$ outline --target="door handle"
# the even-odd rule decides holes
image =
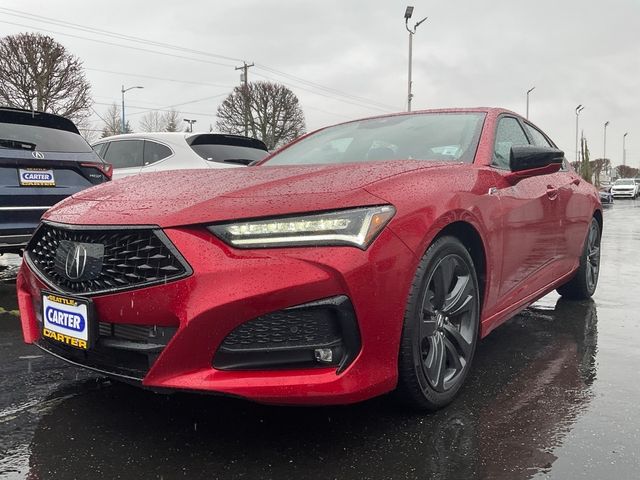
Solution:
[[[550,198],[552,200],[556,199],[558,195],[558,189],[550,185],[547,185],[546,193],[549,199]]]

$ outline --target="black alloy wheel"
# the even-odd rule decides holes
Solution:
[[[601,253],[601,228],[597,218],[592,218],[587,235],[580,260],[579,266],[573,278],[557,289],[558,293],[564,297],[570,299],[585,299],[589,298],[595,293],[599,276]]]
[[[454,397],[467,376],[475,350],[478,334],[480,296],[474,264],[466,248],[454,237],[445,236],[437,239],[427,251],[416,273],[406,312],[399,362],[399,384],[397,393],[404,402],[416,407],[433,410],[448,404]]]

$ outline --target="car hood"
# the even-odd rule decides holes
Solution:
[[[420,169],[436,167],[438,163],[408,160],[357,164],[298,166],[265,166],[237,169],[174,170],[131,176],[83,191],[56,205],[45,214],[44,219],[63,223],[93,225],[144,224],[166,227],[205,223],[233,219],[342,208],[385,202],[363,189],[366,185],[394,176]]]

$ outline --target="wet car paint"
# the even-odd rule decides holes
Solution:
[[[0,478],[85,478],[152,478],[485,478],[500,479],[635,478],[640,464],[638,446],[640,438],[640,383],[634,380],[640,362],[637,281],[640,263],[632,261],[640,247],[640,201],[619,201],[605,212],[602,267],[599,286],[593,302],[565,302],[552,293],[496,330],[480,344],[469,380],[455,403],[434,414],[408,414],[384,397],[348,407],[299,408],[263,406],[233,399],[187,394],[161,395],[108,381],[67,365],[22,342],[13,285],[0,286]],[[3,265],[6,257],[0,257],[0,274],[12,268]]]

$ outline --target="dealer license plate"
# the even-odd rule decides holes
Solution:
[[[43,326],[43,337],[73,347],[84,350],[90,349],[92,338],[92,306],[90,300],[49,292],[42,292]]]
[[[55,180],[53,170],[49,169],[34,169],[19,169],[19,181],[21,186],[37,186],[48,187],[55,186]]]

